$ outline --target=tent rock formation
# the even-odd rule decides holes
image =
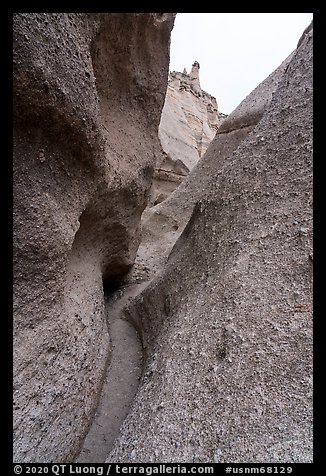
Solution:
[[[199,63],[195,61],[189,74],[184,69],[183,73],[174,71],[169,73],[168,85],[159,130],[159,137],[164,151],[155,169],[154,176],[151,201],[155,204],[159,203],[165,199],[176,189],[204,154],[209,144],[214,137],[219,126],[227,115],[219,112],[216,98],[201,89],[199,77]]]

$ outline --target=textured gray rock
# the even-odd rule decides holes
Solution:
[[[166,202],[178,194],[180,207],[175,207],[175,228],[189,205],[190,188],[197,199],[190,220],[169,256],[166,266],[128,309],[130,319],[141,329],[146,363],[140,387],[131,411],[123,426],[107,462],[283,462],[312,462],[312,261],[312,82],[312,29],[308,28],[288,64],[275,72],[263,88],[271,86],[272,98],[264,102],[258,115],[251,98],[241,112],[242,118],[228,118],[230,126],[216,136],[205,156],[181,187],[185,196],[178,190]],[[164,229],[172,220],[172,208],[170,217],[157,213],[153,217]],[[206,187],[193,192],[200,178]]]
[[[240,104],[223,122],[218,129],[215,138],[206,154],[196,165],[175,191],[162,202],[150,208],[146,208],[142,216],[142,233],[143,237],[132,274],[136,275],[143,272],[144,268],[149,269],[155,273],[164,263],[173,245],[182,232],[191,217],[194,206],[198,200],[204,199],[210,194],[210,190],[221,173],[219,169],[223,167],[225,162],[254,128],[260,120],[268,107],[287,66],[293,55],[293,52],[286,60],[245,98]]]
[[[103,280],[110,282],[120,279],[133,263],[140,239],[140,216],[146,204],[154,166],[161,150],[157,135],[168,75],[169,40],[174,18],[174,14],[14,14],[14,322],[14,459],[18,462],[71,462],[79,449],[94,414],[108,356],[109,340],[104,312]]]

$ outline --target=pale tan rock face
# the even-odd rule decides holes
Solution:
[[[109,337],[104,311],[103,280],[114,281],[124,275],[133,263],[140,239],[140,216],[146,204],[154,166],[161,149],[157,135],[168,75],[170,34],[175,14],[14,14],[14,340],[14,459],[18,462],[64,462],[73,460],[93,416],[109,352]]]
[[[174,161],[181,160],[190,171],[205,152],[209,144],[213,139],[220,124],[226,115],[219,112],[216,98],[201,89],[199,79],[199,65],[196,61],[192,67],[190,74],[185,73],[173,72],[169,74],[168,86],[159,129],[159,136],[164,150]]]
[[[165,153],[157,165],[154,184],[156,188],[156,195],[162,194],[156,203],[167,197],[179,184],[204,154],[215,135],[218,127],[226,116],[218,111],[218,106],[215,98],[201,89],[199,78],[199,64],[195,61],[189,74],[177,72],[170,72],[164,107],[159,128],[159,137]]]

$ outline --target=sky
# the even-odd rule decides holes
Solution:
[[[198,61],[200,65],[200,82],[202,89],[216,97],[219,111],[228,114],[232,112],[248,94],[282,63],[295,48],[304,30],[310,23],[313,17],[313,13],[177,13],[171,37],[170,58],[170,71],[183,71],[184,66],[189,74],[193,61]]]

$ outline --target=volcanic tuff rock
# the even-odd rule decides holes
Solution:
[[[312,25],[304,33],[294,54],[250,95],[222,125],[202,160],[178,189],[166,201],[150,210],[145,222],[148,256],[153,256],[160,229],[171,245],[182,224],[184,231],[174,246],[162,271],[125,311],[141,330],[146,362],[138,393],[107,462],[239,462],[282,462],[312,462],[312,42]],[[192,208],[191,218],[185,227],[182,215]],[[162,241],[159,252],[168,253]]]
[[[125,293],[123,314],[140,332],[145,364],[138,392],[108,460],[115,462],[310,462],[312,458],[311,347],[312,197],[312,26],[301,37],[297,50],[234,111],[221,126],[206,153],[180,187],[166,201],[145,211],[142,222],[143,238],[135,264],[125,280],[143,279],[141,294],[133,300]],[[153,167],[162,151],[157,135],[167,78],[168,47],[173,14],[19,14],[14,16],[14,393],[15,462],[66,462],[74,459],[93,416],[108,356],[109,340],[104,313],[102,280],[111,283],[121,280],[133,262],[139,242],[140,215],[147,202]]]
[[[189,74],[184,69],[183,73],[174,71],[169,74],[168,85],[159,130],[159,136],[164,152],[156,167],[154,175],[153,194],[157,204],[163,200],[175,189],[203,155],[221,123],[226,116],[218,111],[216,98],[201,89],[199,77],[199,63],[195,61]]]
[[[218,169],[222,167],[224,163],[241,142],[254,128],[261,119],[275,92],[287,66],[294,53],[284,60],[281,65],[258,86],[240,104],[224,121],[219,128],[209,150],[205,155],[203,159],[199,161],[179,187],[163,202],[144,210],[142,217],[142,239],[136,261],[131,274],[142,274],[145,268],[155,272],[162,267],[172,247],[191,217],[194,206],[198,201],[206,198],[220,173]]]
[[[165,95],[168,74],[170,33],[175,14],[60,14],[25,13],[14,15],[14,319],[14,459],[18,462],[59,462],[72,461],[93,417],[109,351],[109,338],[104,314],[103,279],[110,282],[120,278],[132,266],[140,240],[140,216],[147,202],[153,169],[161,150],[158,138],[158,128]]]

